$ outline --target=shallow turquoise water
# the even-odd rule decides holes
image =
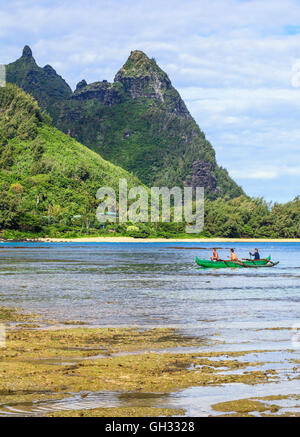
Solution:
[[[126,243],[0,243],[0,305],[18,306],[41,313],[47,317],[59,320],[80,320],[96,326],[135,326],[148,327],[169,326],[176,327],[185,332],[203,337],[208,342],[201,350],[223,351],[246,350],[276,351],[253,357],[253,361],[270,361],[269,368],[275,368],[280,374],[280,383],[257,386],[257,392],[270,393],[300,393],[299,380],[288,381],[295,373],[293,359],[299,359],[300,337],[295,330],[300,321],[300,243],[256,243],[263,257],[270,255],[274,261],[280,260],[280,264],[272,268],[203,270],[198,268],[194,261],[196,255],[201,258],[209,258],[212,247],[218,245],[221,258],[226,257],[230,247],[234,246],[240,258],[248,256],[249,243]],[[223,387],[193,388],[170,395],[166,405],[186,407],[192,415],[209,413],[209,399],[227,400],[237,392],[242,397],[250,396],[256,389],[240,384],[231,389]],[[140,400],[133,397],[133,405],[140,405]],[[287,328],[278,330],[265,328]]]
[[[272,255],[272,260],[280,260],[280,264],[272,268],[206,270],[198,269],[194,261],[196,255],[207,259],[211,250],[199,249],[181,250],[177,247],[213,247],[209,243],[179,243],[51,243],[1,243],[0,248],[0,304],[18,305],[28,309],[38,310],[61,319],[81,320],[98,325],[202,325],[213,328],[248,326],[291,326],[300,319],[300,243],[281,244],[267,243],[259,244],[262,256]],[[241,257],[247,257],[248,243],[231,243]],[[218,250],[223,257],[227,256],[228,250]],[[229,247],[229,244],[218,244],[218,247]]]

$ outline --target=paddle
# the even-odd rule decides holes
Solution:
[[[230,267],[227,263],[231,261],[227,260],[229,261],[224,260],[222,261],[227,265],[225,266]]]
[[[228,267],[232,267],[226,263],[231,263],[236,264],[238,265],[247,267],[242,261],[236,260],[238,261],[228,260],[223,260],[223,261],[226,265]]]
[[[250,259],[247,259],[243,258],[241,259],[249,262],[252,262],[253,265],[255,265],[254,260]]]

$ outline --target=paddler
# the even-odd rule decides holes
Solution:
[[[249,253],[250,257],[253,256],[254,256],[254,260],[260,260],[260,256],[259,252],[257,248],[255,248],[253,255],[249,249]]]
[[[219,255],[217,251],[216,252],[216,248],[213,248],[212,250],[212,254],[214,254],[210,257],[211,261],[220,261]]]
[[[230,249],[230,260],[233,261],[238,261],[238,257],[236,253],[235,254],[234,249]]]

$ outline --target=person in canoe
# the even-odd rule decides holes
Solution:
[[[260,260],[260,256],[259,252],[257,248],[255,248],[253,255],[249,249],[249,253],[250,257],[253,256],[254,258],[254,260]]]
[[[211,261],[220,261],[219,255],[215,248],[213,248],[212,252],[212,256],[210,258]]]
[[[230,261],[238,261],[238,257],[237,255],[234,251],[234,249],[230,249]]]

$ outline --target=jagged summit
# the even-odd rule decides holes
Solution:
[[[150,60],[150,59],[143,51],[139,50],[134,50],[130,52],[130,56],[129,56],[128,60],[138,60],[146,62]]]
[[[117,74],[115,80],[119,80],[117,79],[121,76],[132,77],[137,77],[146,76],[154,72],[162,71],[156,63],[154,59],[150,59],[145,53],[139,50],[131,51],[131,52],[126,62]]]
[[[156,61],[152,58],[150,59],[144,52],[139,50],[131,51],[131,52],[126,62],[118,72],[115,77],[115,81],[118,81],[124,77],[132,77],[137,78],[158,76],[165,81],[171,82],[170,81],[166,73],[157,65]]]
[[[32,52],[31,48],[27,45],[25,45],[22,53],[22,57],[25,58],[32,58]]]
[[[52,105],[56,105],[57,101],[68,98],[72,93],[72,91],[65,81],[61,78],[51,66],[47,65],[42,68],[38,66],[33,56],[31,48],[27,45],[25,45],[21,57],[14,62],[11,63],[6,66],[6,75],[7,81],[16,84],[28,93],[35,97],[42,109],[46,109],[52,116],[53,111],[50,109]]]
[[[116,75],[114,81],[122,83],[127,93],[134,99],[141,97],[151,98],[155,98],[163,102],[165,99],[165,92],[172,87],[171,82],[166,73],[159,67],[154,59],[150,59],[145,53],[139,50],[134,50],[130,55],[126,62]]]

